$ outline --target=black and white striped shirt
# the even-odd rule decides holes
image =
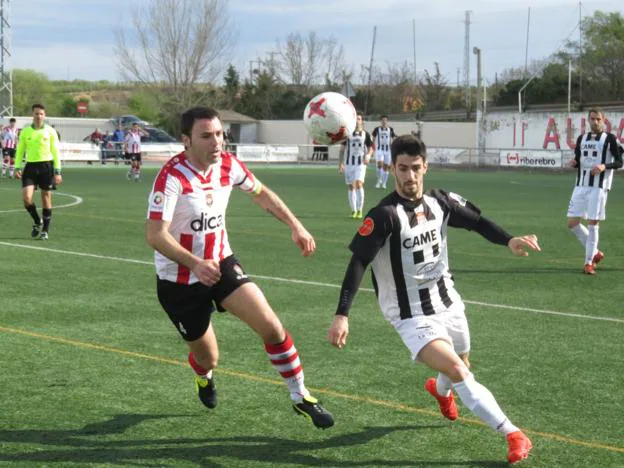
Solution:
[[[455,303],[461,303],[461,299],[454,287],[454,282],[450,271],[447,250],[447,226],[474,230],[480,222],[480,209],[456,194],[439,190],[430,190],[417,202],[406,200],[394,192],[385,198],[368,213],[361,227],[349,246],[354,255],[372,265],[373,283],[381,310],[388,320],[406,319],[418,315],[430,315],[446,311]]]
[[[598,134],[589,133],[580,135],[577,140],[575,150],[575,156],[577,172],[576,182],[576,186],[601,188],[609,190],[611,188],[613,179],[613,168],[622,167],[622,148],[618,143],[616,137],[610,133],[602,132]],[[605,164],[608,168],[606,170],[595,176],[591,174],[591,169],[599,164]]]
[[[389,152],[392,139],[396,137],[396,135],[392,127],[387,127],[377,126],[373,131],[372,135],[376,150],[382,152]]]
[[[345,166],[358,166],[365,163],[365,156],[368,154],[369,150],[373,143],[370,135],[366,130],[359,131],[355,130],[343,143],[346,147],[345,156]]]

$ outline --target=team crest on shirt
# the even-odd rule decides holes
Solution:
[[[213,196],[211,192],[207,191],[205,194],[205,201],[207,206],[210,207],[212,206],[213,202]]]
[[[153,205],[157,207],[161,205],[163,205],[162,204],[164,200],[164,194],[161,192],[155,192],[153,196],[152,201]]]
[[[372,218],[368,217],[366,217],[363,221],[358,231],[359,234],[364,237],[369,236],[374,230],[374,222]]]

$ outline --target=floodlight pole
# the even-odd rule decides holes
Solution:
[[[538,75],[534,75],[526,82],[518,92],[518,109],[519,113],[522,113],[522,92],[537,76]]]

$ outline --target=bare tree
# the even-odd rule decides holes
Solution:
[[[119,27],[114,30],[116,40],[115,51],[118,67],[124,79],[137,82],[149,86],[156,86],[168,90],[167,96],[175,99],[177,110],[196,104],[203,98],[207,83],[213,81],[225,68],[222,58],[228,58],[234,39],[227,11],[227,0],[153,0],[149,2],[142,2],[132,13],[132,21],[134,28],[132,40],[127,37],[123,28]]]
[[[321,38],[314,32],[309,32],[306,38],[299,33],[292,33],[287,36],[284,46],[278,43],[277,47],[280,60],[280,70],[283,80],[290,84],[308,87],[318,82],[322,79],[333,81],[340,79],[343,70],[344,54],[343,47],[338,45],[336,39],[332,36],[326,39]]]

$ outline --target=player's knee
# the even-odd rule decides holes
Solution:
[[[577,226],[580,222],[579,220],[575,219],[568,219],[567,224],[568,229],[572,229]]]
[[[470,371],[464,361],[458,361],[460,362],[455,362],[447,369],[445,373],[449,379],[453,382],[460,382],[466,379],[470,375]]]

